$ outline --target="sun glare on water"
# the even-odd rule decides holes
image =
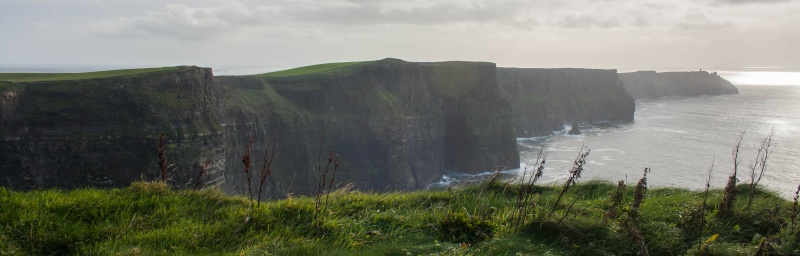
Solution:
[[[728,80],[735,85],[800,85],[800,72],[787,72],[765,71],[720,71],[719,74],[724,78]]]

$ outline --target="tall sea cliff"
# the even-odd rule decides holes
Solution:
[[[514,119],[517,136],[522,137],[549,135],[554,131],[559,131],[563,129],[565,124],[580,123],[594,123],[606,121],[632,121],[635,108],[635,101],[624,89],[615,70],[579,69],[564,68],[560,69],[508,68],[499,68],[497,75],[498,83],[504,95],[509,101],[515,114]]]
[[[306,190],[315,186],[317,170],[320,165],[324,168],[329,149],[333,149],[344,160],[336,176],[337,181],[352,182],[358,188],[370,190],[414,189],[423,187],[441,177],[445,171],[478,172],[518,167],[519,157],[516,145],[510,105],[501,95],[496,79],[496,66],[492,63],[464,62],[415,63],[394,59],[362,63],[326,72],[286,76],[259,76],[217,77],[217,83],[225,89],[225,98],[228,105],[225,111],[224,127],[228,138],[226,146],[228,159],[240,157],[249,136],[257,138],[254,155],[264,154],[262,145],[273,134],[280,138],[274,178],[275,184],[273,193],[281,194]],[[229,161],[226,166],[226,177],[229,184],[246,184],[241,162]],[[229,187],[234,192],[241,192],[243,187]],[[320,144],[324,144],[320,164]]]
[[[241,159],[248,143],[253,140],[251,173],[262,168],[265,149],[273,137],[277,142],[273,176],[268,180],[269,194],[309,193],[315,191],[318,170],[325,167],[330,150],[343,160],[334,178],[336,183],[353,183],[357,188],[377,191],[420,188],[438,179],[445,171],[476,172],[518,167],[519,160],[510,105],[502,96],[496,81],[496,66],[492,63],[468,62],[413,63],[395,59],[384,59],[332,70],[287,76],[268,75],[213,77],[210,69],[193,67],[170,68],[153,71],[110,72],[105,75],[80,74],[57,80],[46,74],[37,79],[0,81],[0,122],[0,185],[21,189],[52,187],[120,187],[138,179],[157,180],[159,134],[164,134],[171,184],[190,188],[197,182],[201,169],[205,171],[201,181],[233,193],[243,193],[247,187]]]
[[[206,178],[209,183],[220,182],[224,165],[223,133],[220,120],[221,100],[210,69],[193,67],[178,67],[131,75],[116,75],[60,80],[47,78],[31,81],[0,81],[0,177],[0,186],[24,189],[50,187],[72,188],[89,186],[102,187],[114,187],[125,186],[137,179],[154,179],[158,176],[157,151],[159,134],[166,136],[167,160],[175,165],[170,172],[171,180],[185,182],[198,173],[200,164],[209,161]]]
[[[670,74],[666,78],[640,73],[618,75],[616,70],[497,68],[495,64],[484,62],[406,62],[395,58],[375,61],[320,65],[279,72],[245,76],[213,76],[211,68],[181,67],[72,74],[0,74],[0,185],[20,189],[55,187],[122,187],[137,179],[155,180],[159,177],[158,137],[163,133],[170,181],[173,186],[192,187],[198,184],[219,187],[228,193],[245,193],[247,186],[242,159],[251,140],[251,173],[257,173],[263,166],[267,147],[275,140],[274,172],[267,181],[268,195],[306,194],[316,192],[319,169],[325,169],[331,152],[342,160],[335,177],[336,184],[352,183],[358,189],[379,191],[422,188],[449,172],[473,173],[519,167],[519,154],[515,138],[547,135],[563,128],[565,124],[633,120],[634,99],[626,92],[620,77],[629,84],[660,85],[648,91],[666,92],[659,86],[684,81],[717,81],[711,74]]]

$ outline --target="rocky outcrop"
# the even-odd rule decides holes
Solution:
[[[620,78],[624,83],[625,90],[637,99],[653,99],[670,96],[694,96],[711,95],[738,94],[738,89],[728,81],[720,77],[716,72],[710,73],[704,71],[684,72],[670,72],[658,73],[654,71],[640,71],[631,73],[621,73]]]
[[[513,110],[517,136],[526,137],[548,135],[564,129],[565,124],[578,123],[593,123],[609,121],[632,121],[635,108],[635,101],[629,94],[625,92],[615,70],[569,69],[498,68],[497,75],[498,84],[503,94],[510,102]]]
[[[292,192],[314,192],[318,166],[324,168],[329,149],[333,149],[344,160],[336,175],[337,182],[352,182],[356,187],[367,190],[406,189],[421,188],[441,177],[446,170],[465,172],[478,172],[492,170],[504,164],[505,168],[517,168],[519,161],[515,139],[510,106],[500,93],[496,80],[496,66],[491,63],[449,62],[435,63],[414,63],[393,59],[387,59],[353,66],[337,72],[286,77],[217,77],[217,83],[225,88],[226,105],[224,127],[230,139],[226,141],[227,159],[241,158],[245,145],[251,136],[255,138],[253,156],[263,155],[264,143],[273,135],[280,139],[272,187],[274,195]],[[246,183],[241,161],[228,161],[226,169],[227,188],[234,192],[242,192]],[[325,143],[320,160],[320,143]]]
[[[209,183],[220,182],[224,160],[223,135],[219,120],[221,101],[210,68],[184,67],[178,69],[137,75],[88,79],[33,82],[4,82],[0,87],[0,179],[0,185],[21,189],[48,187],[72,188],[89,186],[102,187],[119,187],[141,178],[152,180],[158,176],[157,157],[158,137],[163,132],[167,140],[167,160],[177,167],[171,171],[172,181],[188,181],[199,172],[199,163],[210,162],[205,178]]]

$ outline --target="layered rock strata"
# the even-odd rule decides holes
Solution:
[[[157,156],[159,134],[165,134],[166,160],[173,165],[169,172],[171,181],[178,186],[183,186],[197,175],[201,164],[207,162],[205,182],[213,185],[222,181],[222,172],[224,165],[224,137],[219,120],[222,103],[210,69],[193,67],[182,67],[178,69],[137,75],[87,79],[29,82],[4,82],[0,87],[0,159],[0,185],[20,189],[55,187],[72,188],[89,186],[100,187],[120,187],[139,179],[154,180],[160,175]]]
[[[336,173],[336,182],[351,182],[358,188],[368,190],[384,190],[421,188],[440,178],[446,170],[471,173],[518,167],[519,159],[514,132],[510,104],[502,97],[496,81],[496,66],[491,63],[451,62],[431,63],[413,63],[391,58],[357,65],[332,72],[285,77],[254,76],[236,77],[217,77],[217,83],[224,87],[228,106],[225,111],[224,128],[230,139],[226,140],[227,158],[234,159],[241,156],[249,137],[256,138],[253,155],[263,155],[266,142],[273,136],[280,139],[274,177],[274,195],[301,191],[314,192],[319,169],[325,169],[329,152],[332,148],[344,161]],[[242,163],[230,161],[226,167],[226,177],[230,184],[246,184]],[[234,192],[242,192],[243,185],[229,187]]]
[[[522,137],[527,137],[549,135],[554,131],[562,131],[566,125],[576,123],[595,123],[611,121],[632,121],[635,108],[635,101],[624,89],[622,83],[618,78],[616,70],[574,69],[570,68],[554,69],[514,68],[499,68],[497,72],[497,78],[502,94],[510,101],[514,114],[514,119],[517,136]]]

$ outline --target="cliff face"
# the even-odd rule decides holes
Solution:
[[[620,74],[620,78],[624,83],[625,90],[637,99],[652,99],[670,96],[694,96],[709,95],[738,94],[738,89],[728,81],[722,78],[715,73],[709,73],[704,71],[686,72],[671,72],[659,73],[652,71],[641,71],[637,72]]]
[[[625,92],[615,70],[565,69],[500,68],[499,68],[497,72],[497,79],[503,95],[511,104],[513,110],[517,136],[526,137],[548,135],[555,131],[563,129],[565,124],[578,123],[594,123],[604,121],[632,121],[635,108],[635,101],[629,94]]]
[[[352,182],[359,188],[368,190],[407,189],[420,188],[441,177],[445,170],[475,172],[492,170],[503,164],[508,168],[517,168],[519,162],[514,133],[510,106],[500,93],[496,80],[496,67],[491,63],[446,62],[440,63],[413,63],[392,59],[366,63],[333,72],[285,77],[218,77],[217,82],[225,88],[226,109],[224,123],[225,130],[229,137],[226,141],[227,159],[240,159],[250,136],[254,138],[253,156],[263,157],[265,144],[273,136],[277,137],[279,146],[271,193],[314,192],[320,152],[320,143],[324,143],[321,166],[324,168],[329,150],[333,147],[343,161],[336,176],[336,181]],[[226,168],[226,191],[243,192],[246,185],[242,161],[228,161]]]
[[[198,173],[200,163],[210,160],[206,179],[220,181],[224,161],[222,147],[223,137],[219,120],[219,90],[214,87],[211,69],[184,67],[179,69],[138,75],[88,79],[33,82],[3,82],[0,86],[0,158],[0,185],[23,189],[42,187],[60,187],[69,188],[89,186],[104,187],[124,186],[139,178],[154,179],[158,176],[157,151],[159,134],[164,133],[167,140],[167,160],[177,167],[172,173],[174,181],[187,181]]]
[[[440,178],[445,171],[476,172],[492,170],[503,164],[505,168],[517,168],[519,163],[510,105],[501,95],[496,79],[496,66],[491,63],[447,62],[439,63],[413,63],[392,59],[361,64],[332,72],[280,77],[258,76],[213,77],[210,69],[190,67],[132,75],[31,82],[0,82],[0,185],[20,189],[43,187],[120,187],[138,179],[155,180],[159,173],[157,151],[159,134],[165,133],[168,164],[174,164],[175,169],[170,171],[173,185],[180,187],[195,181],[202,165],[209,162],[204,178],[206,184],[218,186],[231,193],[244,193],[247,187],[241,159],[248,141],[253,140],[251,173],[257,173],[263,165],[265,149],[273,137],[277,140],[274,171],[269,181],[269,195],[316,192],[317,170],[325,167],[331,148],[343,159],[336,174],[335,183],[352,182],[358,188],[368,190],[419,189]]]

